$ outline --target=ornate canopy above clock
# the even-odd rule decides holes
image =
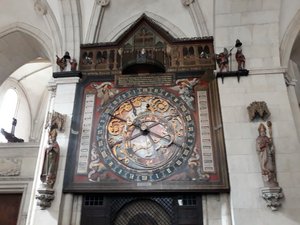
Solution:
[[[107,43],[87,44],[81,45],[80,71],[90,74],[105,74],[109,73],[118,74],[124,74],[150,72],[175,72],[197,70],[206,71],[205,75],[214,78],[212,71],[215,69],[215,60],[212,37],[194,38],[175,38],[163,29],[153,20],[145,15],[142,15],[137,21],[114,42]]]
[[[82,82],[78,85],[72,123],[64,188],[65,192],[96,192],[175,191],[225,191],[229,189],[222,127],[221,122],[217,85],[214,80],[213,71],[215,64],[212,38],[180,39],[175,39],[144,14],[114,43],[91,44],[81,46],[80,69],[83,75]]]

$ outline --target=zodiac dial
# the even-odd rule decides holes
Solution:
[[[104,162],[115,174],[128,180],[135,181],[156,181],[164,179],[172,175],[183,168],[193,150],[195,137],[195,127],[191,112],[185,102],[174,94],[161,88],[136,88],[119,94],[113,101],[109,103],[101,113],[97,131],[97,140],[99,149]]]

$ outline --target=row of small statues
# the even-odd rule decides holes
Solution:
[[[72,61],[68,51],[66,51],[64,56],[60,59],[57,55],[56,58],[57,58],[56,63],[59,67],[61,72],[64,71],[76,71],[77,69],[77,61],[73,57]],[[229,57],[231,56],[231,52],[233,48],[229,51],[225,48],[224,47],[224,51],[218,54],[216,54],[216,60],[220,70],[220,72],[228,72],[230,68],[229,67]],[[238,66],[238,70],[245,70],[245,57],[242,51],[242,43],[238,38],[234,47],[238,48],[237,49],[235,56]]]
[[[220,72],[227,72],[232,68],[229,68],[229,57],[230,59],[232,49],[235,47],[237,50],[235,54],[235,58],[237,63],[238,70],[245,70],[245,57],[242,51],[242,42],[238,39],[237,38],[235,46],[229,51],[228,52],[227,48],[224,48],[223,52],[220,53],[216,55],[216,60],[219,67]]]

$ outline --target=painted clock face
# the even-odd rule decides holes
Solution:
[[[160,88],[136,88],[119,94],[114,100],[107,104],[102,111],[97,129],[97,140],[99,149],[104,162],[115,174],[127,180],[134,181],[156,181],[161,180],[173,175],[185,165],[194,147],[195,135],[195,127],[192,115],[188,107],[183,100],[172,93]]]

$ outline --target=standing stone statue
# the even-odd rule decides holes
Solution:
[[[54,194],[55,190],[53,188],[56,180],[59,162],[60,154],[60,149],[59,145],[57,141],[57,131],[64,132],[64,126],[66,119],[66,115],[63,115],[57,112],[52,112],[54,113],[49,113],[48,118],[47,124],[46,128],[49,129],[48,136],[48,146],[45,148],[43,161],[43,165],[40,177],[41,183],[41,187],[37,190],[38,194],[36,195],[36,199],[38,199],[37,205],[43,210],[50,207],[51,203],[54,199]]]
[[[40,177],[43,184],[46,188],[50,188],[52,189],[56,180],[56,178],[58,167],[60,150],[59,146],[56,140],[57,134],[57,129],[56,124],[55,124],[50,127],[50,129],[48,139],[48,145],[46,149],[45,150],[42,172]]]
[[[272,137],[272,131],[271,127],[272,125],[270,121],[269,122],[268,120],[267,125],[269,129],[269,133],[270,137],[267,136],[266,128],[264,124],[262,122],[259,126],[258,131],[259,135],[256,140],[256,148],[259,158],[259,159],[261,170],[262,175],[265,187],[277,187],[278,185],[276,175],[275,155],[273,142]]]

